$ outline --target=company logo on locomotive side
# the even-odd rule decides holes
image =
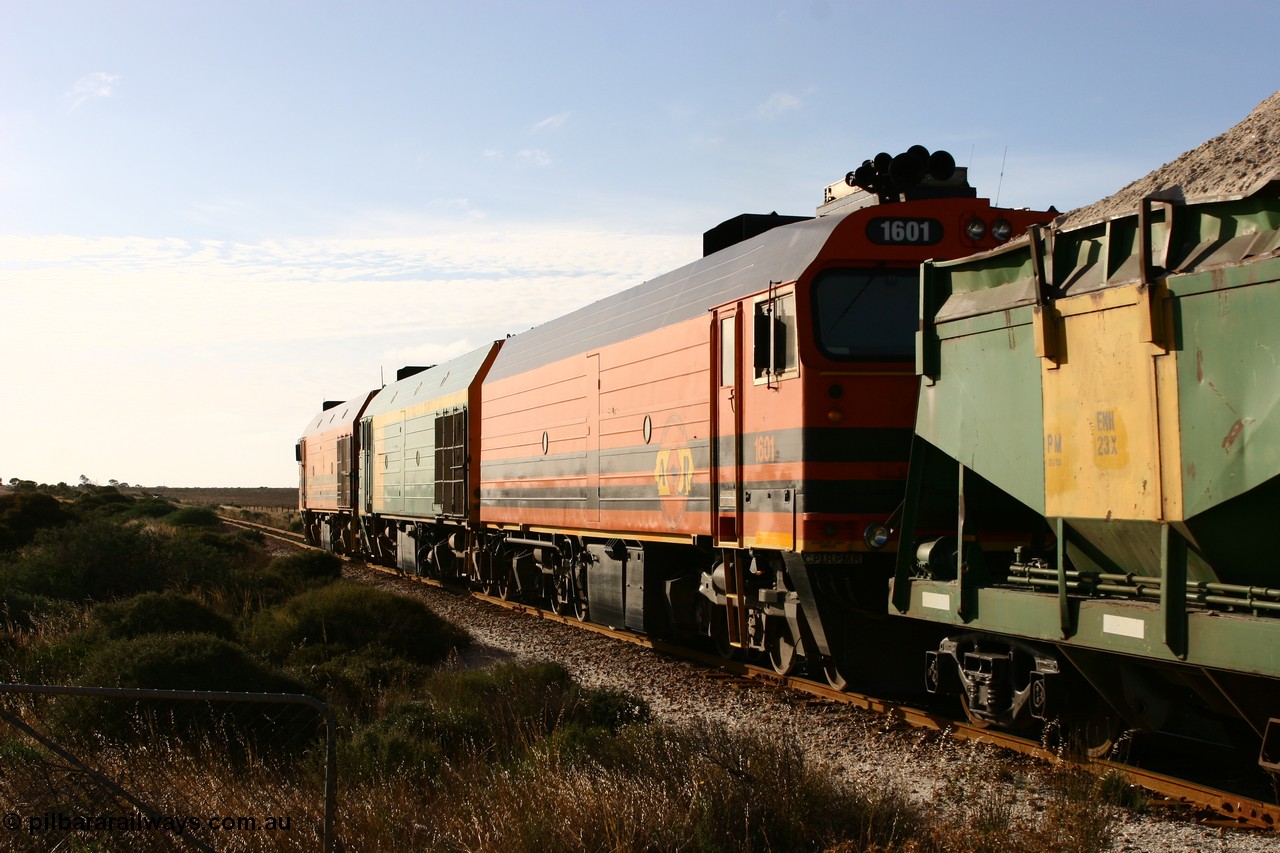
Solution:
[[[671,413],[660,433],[660,442],[654,458],[653,476],[662,511],[667,527],[674,530],[683,522],[686,509],[695,487],[696,462],[684,421],[678,413]]]
[[[692,451],[686,447],[659,450],[656,457],[654,473],[659,496],[677,495],[687,496],[691,493],[694,475],[694,463]]]

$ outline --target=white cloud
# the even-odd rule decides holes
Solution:
[[[69,111],[73,111],[91,98],[107,98],[114,94],[115,87],[120,78],[119,75],[101,71],[88,74],[79,79],[64,96],[72,101]]]
[[[453,340],[436,341],[385,351],[382,355],[382,364],[432,366],[460,356],[477,349],[480,345],[467,335]],[[394,373],[388,373],[387,379],[394,378]]]
[[[568,112],[563,112],[558,114],[547,117],[534,124],[531,129],[531,133],[538,133],[546,130],[558,128],[564,125],[571,114]]]
[[[517,152],[516,156],[519,161],[526,164],[538,167],[549,167],[553,162],[549,153],[543,149],[527,148]]]
[[[788,92],[776,92],[757,107],[757,112],[761,117],[769,119],[776,118],[784,113],[800,109],[802,105],[800,98]]]
[[[0,448],[22,448],[22,458],[3,459],[0,474],[56,482],[86,473],[95,479],[177,485],[287,485],[295,480],[292,443],[322,399],[350,399],[406,364],[437,363],[572,310],[693,260],[699,254],[696,237],[618,233],[588,226],[488,225],[389,217],[369,236],[276,239],[252,243],[129,236],[91,238],[0,235],[0,340],[0,363],[32,365],[10,373],[3,388],[7,407],[40,416],[0,419]],[[94,440],[87,443],[81,433],[85,411],[93,412]]]
[[[436,198],[431,200],[430,204],[433,209],[442,210],[465,218],[472,221],[477,221],[485,219],[487,214],[483,210],[473,207],[469,198]]]

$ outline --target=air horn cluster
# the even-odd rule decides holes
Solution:
[[[941,150],[931,153],[924,146],[916,145],[894,157],[885,152],[878,153],[874,159],[866,160],[855,170],[848,173],[845,180],[849,186],[861,188],[878,195],[881,201],[887,201],[920,183],[926,176],[938,181],[945,181],[954,174],[956,166],[954,158],[950,153]]]

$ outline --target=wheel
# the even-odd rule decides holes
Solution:
[[[551,588],[548,598],[551,611],[558,615],[567,615],[572,609],[573,592],[571,578],[568,572],[561,568],[556,568],[553,573]]]
[[[417,547],[415,556],[416,562],[416,573],[420,576],[439,581],[440,575],[433,551],[429,544],[422,544]]]
[[[1104,758],[1112,754],[1124,730],[1123,721],[1113,713],[1098,712],[1070,721],[1068,730],[1073,743],[1087,757],[1095,759]]]
[[[497,594],[499,598],[505,601],[512,601],[516,596],[518,591],[516,585],[515,571],[508,569],[502,570],[500,575],[496,580]]]
[[[1095,697],[1094,701],[1087,710],[1058,718],[1067,750],[1095,759],[1108,757],[1113,753],[1125,730],[1124,720],[1102,697]]]
[[[778,674],[786,676],[793,673],[798,663],[797,642],[793,637],[789,624],[784,617],[771,616],[766,621],[766,645],[771,665]]]
[[[847,691],[849,687],[847,679],[839,669],[836,663],[833,659],[828,658],[824,662],[823,666],[824,674],[828,684],[834,689],[841,692]]]

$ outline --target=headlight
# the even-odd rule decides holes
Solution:
[[[864,540],[868,547],[877,550],[882,549],[888,543],[890,536],[890,530],[882,524],[878,523],[873,523],[868,525],[864,531]]]
[[[1008,240],[1011,235],[1012,227],[1008,221],[1003,219],[998,219],[993,224],[991,230],[992,237],[998,241],[1003,242]]]
[[[975,217],[969,220],[965,228],[967,236],[972,240],[977,241],[982,240],[986,234],[986,225],[984,221]]]

